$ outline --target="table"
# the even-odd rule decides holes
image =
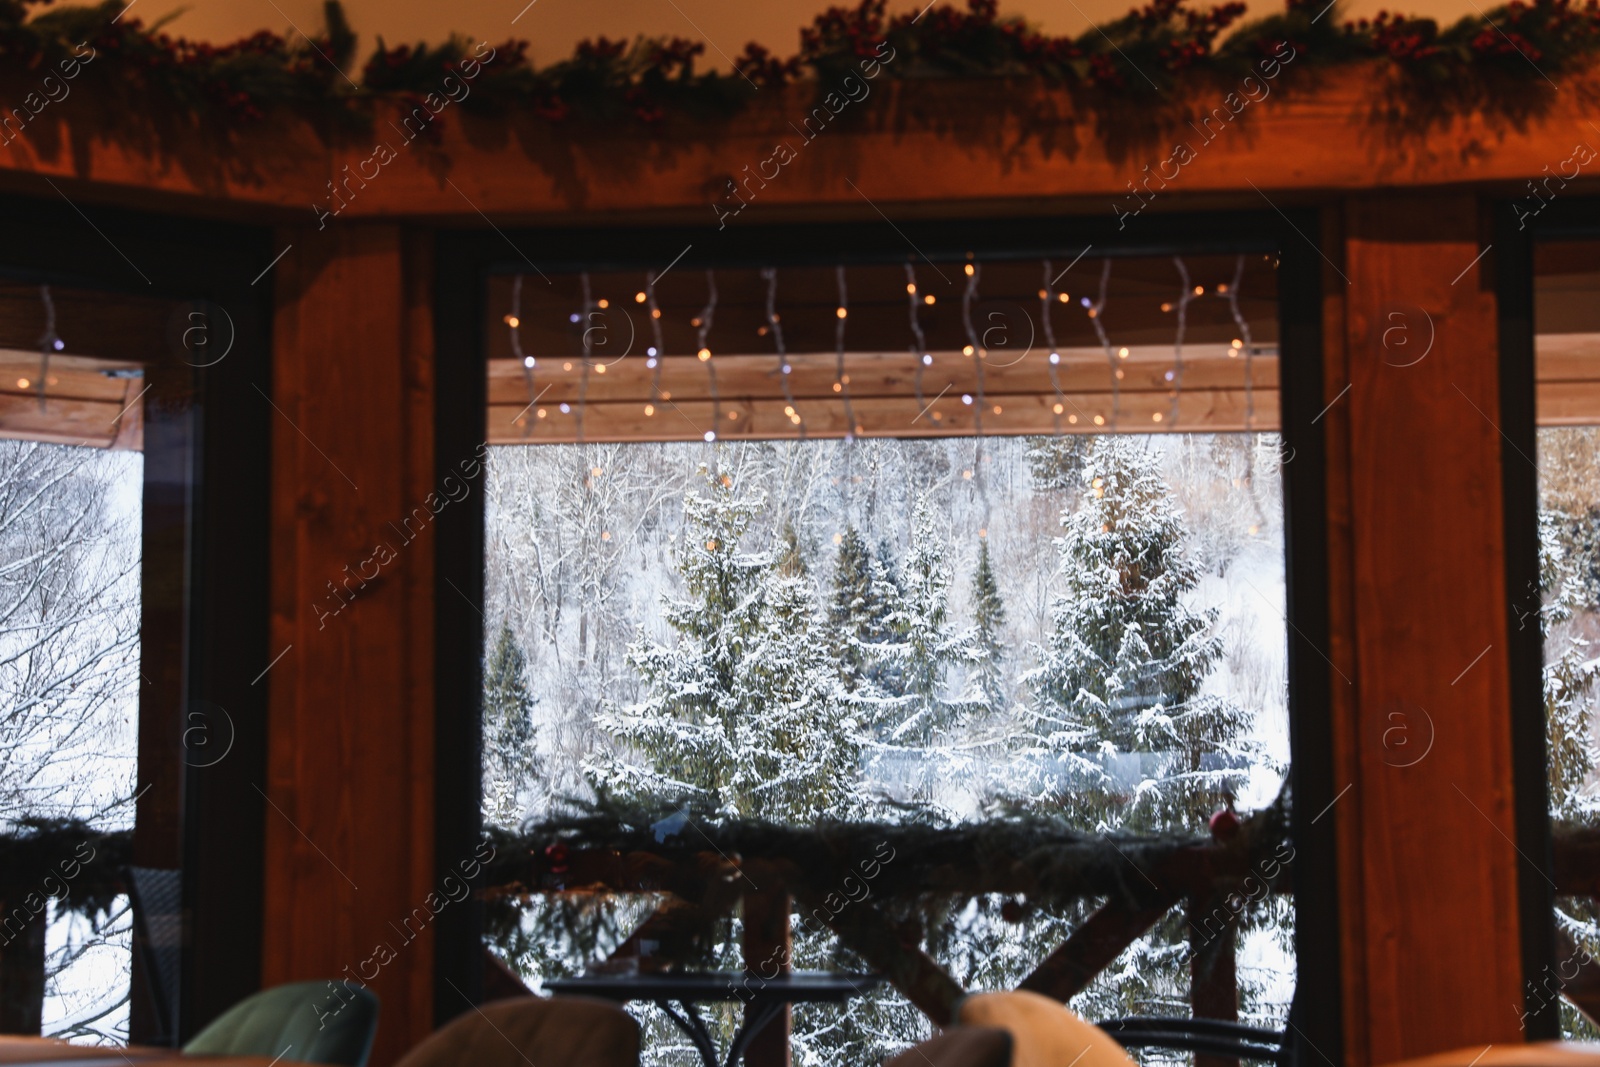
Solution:
[[[706,1067],[719,1067],[718,1055],[710,1033],[694,1005],[703,1002],[745,1002],[749,1008],[727,1051],[726,1067],[737,1067],[751,1041],[790,1003],[839,1003],[875,987],[882,980],[876,975],[854,973],[796,972],[765,978],[743,972],[672,972],[659,974],[595,975],[545,981],[544,987],[554,993],[592,996],[622,1002],[640,1000],[651,1001],[661,1008],[694,1044]],[[674,1000],[683,1008],[681,1013],[672,1007]]]
[[[0,1037],[0,1067],[136,1067],[274,1067],[305,1067],[297,1062],[263,1056],[185,1056],[177,1049],[148,1046],[96,1046],[72,1044],[57,1039],[7,1035]]]

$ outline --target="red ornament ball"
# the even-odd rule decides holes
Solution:
[[[1209,821],[1210,832],[1215,840],[1224,842],[1229,841],[1236,837],[1240,828],[1240,821],[1236,813],[1229,809],[1222,809],[1212,815]]]
[[[556,842],[547,846],[544,851],[551,873],[560,874],[567,870],[567,862],[569,855],[569,848],[564,842]]]

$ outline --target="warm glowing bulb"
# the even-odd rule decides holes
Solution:
[[[730,420],[736,420],[738,416],[738,411],[731,411],[727,413]]]
[[[842,392],[843,385],[839,382],[835,382],[832,387],[834,392],[838,393]]]
[[[925,305],[932,305],[937,302],[933,294],[926,294],[923,298]]]
[[[962,475],[964,479],[969,480],[973,477],[973,471],[969,469],[964,470]]]
[[[1243,343],[1241,339],[1236,338],[1231,341],[1231,347],[1234,349],[1240,349],[1243,347]]]
[[[1172,307],[1171,302],[1163,302],[1160,306],[1160,310],[1164,313],[1170,312]]]
[[[701,348],[697,354],[699,360],[703,362],[709,361],[711,357],[711,351],[707,348]]]
[[[908,283],[906,287],[907,294],[916,294],[916,287],[914,283]]]
[[[1193,289],[1193,293],[1196,297],[1204,294],[1204,286],[1195,286]]]
[[[1069,415],[1068,418],[1069,424],[1076,424],[1078,420],[1077,416],[1075,415]]]
[[[1064,409],[1063,404],[1058,403],[1053,406],[1054,414],[1059,415],[1063,413]]]
[[[1047,300],[1049,295],[1047,289],[1041,289],[1038,291],[1038,295],[1041,300]]]
[[[30,385],[30,380],[26,378],[19,378],[17,381],[17,386],[22,389],[27,389]]]
[[[573,368],[573,364],[569,361],[563,363],[563,371],[571,371]]]
[[[635,294],[635,298],[636,303],[643,303],[647,300],[647,295],[644,291],[640,291]]]
[[[1070,300],[1070,294],[1066,292],[1058,293],[1058,300],[1062,303],[1068,303]]]
[[[847,309],[841,305],[840,307],[836,308],[836,317],[840,319],[845,319],[847,316]]]
[[[597,478],[603,475],[603,469],[600,467],[595,467],[591,469],[591,477]]]
[[[1163,420],[1163,416],[1161,412],[1153,413],[1152,418],[1154,422],[1159,423]]]
[[[659,308],[656,308],[651,311],[652,318],[659,319],[661,316],[661,312]]]
[[[965,345],[962,350],[964,356],[971,357],[975,351],[971,345]]]
[[[1125,359],[1129,357],[1130,352],[1127,347],[1120,347],[1118,353],[1119,358]]]
[[[609,542],[611,539],[611,532],[607,530],[603,531],[601,537],[603,541]]]
[[[609,302],[606,298],[601,298],[598,302],[598,307],[601,309],[605,309],[609,307]]]
[[[653,404],[646,404],[644,407],[644,412],[647,417],[653,416],[655,412],[655,408]]]
[[[964,270],[965,274],[970,277],[976,272],[973,264],[969,263],[965,265]]]
[[[505,324],[514,330],[520,326],[520,321],[518,317],[513,315],[507,314],[504,318]]]
[[[547,411],[543,408],[539,408],[537,411],[537,417],[541,419],[545,418],[547,415]]]
[[[602,375],[606,373],[607,368],[605,364],[600,364],[595,366],[596,373]]]
[[[994,405],[992,410],[995,415],[999,415],[1002,414],[1002,405]]]
[[[1103,416],[1097,414],[1093,418],[1094,425],[1101,426],[1105,424],[1105,420]]]

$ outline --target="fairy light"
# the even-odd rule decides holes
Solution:
[[[720,399],[718,394],[714,362],[709,358],[708,335],[711,328],[718,301],[718,293],[714,273],[709,267],[706,274],[708,296],[706,305],[694,322],[697,327],[697,346],[707,371],[709,389],[712,407],[711,425],[716,427],[720,414]],[[716,430],[706,430],[703,437],[708,444],[716,441]],[[663,394],[664,400],[669,394]]]
[[[1108,257],[1103,260],[1097,299],[1092,302],[1086,297],[1082,299],[1088,308],[1088,314],[1107,359],[1111,378],[1112,402],[1111,425],[1115,430],[1120,410],[1120,388],[1116,365],[1116,354],[1111,345],[1102,320],[1102,315],[1107,302],[1111,261]],[[1094,417],[1096,425],[1104,425],[1104,419],[1098,415]]]
[[[909,260],[905,265],[908,298],[909,322],[913,337],[912,355],[916,357],[920,353],[920,359],[915,363],[914,384],[916,399],[919,410],[925,410],[929,405],[925,403],[923,393],[923,374],[926,367],[932,364],[931,354],[927,352],[926,339],[920,321],[920,306],[917,297],[917,289],[914,266]],[[940,418],[939,412],[930,412],[931,416],[936,423]],[[931,294],[927,299],[931,302]]]
[[[652,370],[650,401],[645,407],[646,417],[652,417],[655,413],[657,400],[665,399],[660,389],[660,384],[665,346],[660,310],[656,294],[657,273],[650,271],[646,277],[646,287],[642,294],[650,312],[650,322],[654,344],[647,349],[647,367]]]
[[[575,442],[580,445],[584,443],[583,430],[583,417],[585,408],[592,354],[591,332],[589,328],[596,306],[592,295],[590,274],[584,270],[580,275],[581,296],[583,301],[581,342],[582,354],[577,408],[574,423]],[[567,405],[562,405],[564,413]]]
[[[511,295],[511,310],[504,318],[512,351],[522,367],[529,408],[537,402],[538,395],[535,389],[534,371],[536,366],[536,357],[524,352],[520,344],[521,302],[523,275],[519,273],[513,277]],[[522,435],[525,439],[531,436],[533,423],[524,417],[519,417],[519,423],[522,427]]]
[[[761,275],[766,282],[765,313],[769,332],[773,339],[779,367],[779,378],[786,404],[785,410],[791,424],[799,428],[799,437],[804,440],[805,430],[803,420],[794,409],[795,402],[792,387],[792,367],[789,360],[781,324],[781,317],[776,308],[777,268],[762,268]]]
[[[838,305],[836,313],[836,376],[835,389],[842,397],[846,430],[844,438],[847,444],[853,442],[860,428],[856,423],[849,388],[850,377],[845,371],[845,335],[848,312],[848,300],[845,267],[840,263],[836,268],[836,278],[838,293]]]
[[[1052,408],[1053,418],[1053,433],[1058,436],[1062,433],[1060,418],[1064,411],[1065,398],[1060,385],[1057,369],[1060,362],[1060,356],[1056,345],[1051,311],[1054,276],[1051,260],[1045,259],[1042,264],[1043,285],[1040,291],[1041,317],[1046,346],[1049,350],[1047,369],[1051,383],[1055,401]],[[1061,292],[1059,302],[1065,303],[1068,295]],[[1076,415],[1070,420],[1075,423]]]
[[[1180,278],[1180,286],[1176,306],[1176,314],[1173,368],[1164,376],[1172,385],[1170,396],[1170,414],[1172,426],[1176,427],[1179,419],[1183,372],[1183,346],[1187,324],[1187,310],[1190,302],[1195,296],[1186,264],[1181,256],[1174,256],[1173,260]],[[1165,304],[1163,308],[1174,306]]]
[[[977,355],[973,362],[975,373],[975,394],[970,400],[964,395],[963,400],[973,405],[974,432],[975,438],[973,468],[976,486],[981,503],[982,525],[987,528],[990,518],[990,502],[987,490],[987,479],[984,475],[984,432],[983,421],[985,401],[984,361],[986,356],[972,320],[972,309],[978,298],[978,288],[981,278],[981,264],[969,261],[965,266],[967,282],[962,298],[962,320],[969,344],[969,350]],[[999,415],[1000,409],[997,405],[994,412]]]
[[[1233,349],[1242,349],[1245,356],[1245,431],[1254,434],[1253,362],[1254,346],[1249,324],[1243,314],[1239,304],[1239,291],[1242,284],[1246,257],[1241,253],[1236,259],[1235,271],[1232,281],[1225,286],[1217,286],[1217,292],[1227,300],[1231,315],[1241,336],[1233,341]],[[1252,440],[1252,446],[1246,450],[1246,476],[1249,492],[1258,522],[1250,531],[1253,536],[1267,522],[1260,499],[1256,496],[1254,480],[1254,466],[1255,448]]]

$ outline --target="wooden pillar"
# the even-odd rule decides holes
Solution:
[[[382,1019],[371,1063],[384,1067],[432,1030],[434,923],[450,903],[448,889],[434,886],[432,628],[433,520],[447,501],[432,492],[431,323],[413,297],[425,289],[429,249],[394,225],[336,222],[280,232],[279,244],[293,246],[277,266],[273,380],[272,651],[268,782],[263,983],[342,978],[367,983],[382,1000]]]
[[[759,987],[762,978],[774,975],[787,975],[791,969],[791,950],[790,914],[793,900],[788,893],[781,891],[747,892],[743,898],[743,946],[746,979],[752,987]],[[786,1007],[748,1046],[743,1062],[746,1067],[790,1067],[791,1010]]]
[[[10,1034],[38,1036],[41,1030],[45,989],[46,937],[47,925],[43,911],[35,914],[21,901],[10,902],[0,901],[0,919],[5,923],[0,929],[0,1034]]]
[[[1496,309],[1477,200],[1468,194],[1410,193],[1353,198],[1344,210],[1342,265],[1333,268],[1330,310],[1344,309],[1343,322],[1329,322],[1329,470],[1337,797],[1321,817],[1338,820],[1347,1063],[1378,1064],[1467,1045],[1519,1041],[1522,989],[1512,769]]]
[[[1191,1012],[1193,1017],[1238,1022],[1238,996],[1236,954],[1236,917],[1222,896],[1191,897],[1186,903],[1188,913],[1190,949]],[[1239,1067],[1238,1058],[1196,1053],[1194,1060],[1196,1067]],[[1226,918],[1220,928],[1212,932],[1218,914]]]

